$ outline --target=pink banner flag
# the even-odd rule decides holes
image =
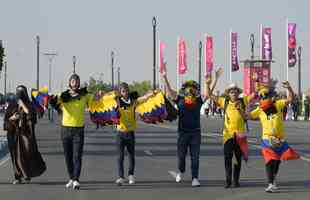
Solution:
[[[288,23],[288,55],[288,66],[290,67],[294,67],[296,63],[297,58],[296,57],[296,23]]]
[[[159,57],[160,61],[159,59],[160,65],[160,73],[163,73],[163,71],[166,71],[165,64],[166,62],[164,57],[164,53],[166,46],[161,40],[159,43],[159,55],[160,59]]]
[[[178,70],[180,75],[186,74],[184,73],[187,71],[186,58],[186,48],[185,41],[183,37],[181,37],[178,42]]]
[[[232,72],[234,71],[238,71],[239,69],[238,59],[237,44],[237,33],[235,32],[231,32],[231,68]]]
[[[213,67],[213,38],[211,36],[207,36],[206,38],[205,45],[205,61],[206,73],[206,77],[207,77],[212,73]]]
[[[262,31],[262,59],[267,60],[272,60],[272,51],[271,34],[271,30],[273,29],[269,28],[263,28]]]

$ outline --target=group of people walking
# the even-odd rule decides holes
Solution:
[[[240,187],[240,175],[242,159],[247,160],[248,156],[248,150],[246,137],[247,129],[247,120],[259,119],[262,126],[262,152],[265,162],[268,184],[265,192],[272,192],[277,189],[276,178],[281,160],[299,159],[298,155],[288,144],[285,139],[285,134],[283,126],[283,108],[293,100],[294,95],[291,86],[287,81],[282,84],[288,91],[288,97],[284,99],[274,99],[269,87],[258,83],[256,94],[249,96],[240,96],[242,91],[236,84],[232,84],[226,89],[223,98],[212,93],[224,69],[216,70],[214,81],[211,75],[205,80],[206,89],[203,94],[198,83],[194,81],[185,81],[179,91],[173,90],[169,82],[166,71],[161,72],[167,91],[167,95],[174,103],[178,111],[178,125],[177,148],[178,172],[175,178],[175,182],[181,182],[185,171],[185,165],[186,156],[189,149],[191,160],[192,187],[200,186],[199,177],[199,164],[201,137],[200,111],[203,104],[207,99],[212,99],[223,111],[223,143],[225,174],[226,174],[225,188]],[[99,93],[95,95],[88,93],[86,88],[80,88],[80,77],[74,73],[69,79],[69,89],[58,95],[52,95],[49,101],[50,105],[61,114],[61,137],[64,151],[65,161],[70,181],[64,186],[68,188],[79,189],[84,141],[84,110],[94,101],[96,101],[106,94]],[[10,152],[13,165],[15,179],[12,184],[18,184],[24,180],[29,182],[31,178],[41,175],[45,171],[46,166],[38,150],[35,134],[36,115],[27,93],[27,89],[23,86],[18,86],[16,90],[17,101],[11,103],[5,115],[4,121],[7,132]],[[116,136],[118,175],[115,184],[120,185],[125,184],[124,161],[125,149],[127,149],[129,158],[128,181],[130,185],[135,183],[134,173],[135,169],[135,131],[137,126],[135,112],[137,106],[155,95],[159,91],[153,91],[143,96],[139,97],[136,92],[130,91],[127,83],[121,83],[116,94],[116,100],[119,105],[119,122],[116,128]],[[259,106],[249,112],[247,108],[253,98],[258,98]],[[232,163],[235,156],[236,162]]]

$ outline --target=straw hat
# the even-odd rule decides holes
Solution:
[[[239,95],[240,94],[242,93],[242,89],[239,87],[238,86],[236,83],[230,83],[226,89],[224,93],[226,95],[228,95],[231,89],[232,90],[233,89],[238,91]]]

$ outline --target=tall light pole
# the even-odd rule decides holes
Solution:
[[[198,80],[200,87],[201,90],[201,79],[202,65],[202,43],[203,42],[199,41],[199,53],[198,62],[199,66],[197,67],[199,67],[198,76]]]
[[[76,56],[73,56],[73,74],[76,74]]]
[[[5,61],[4,66],[4,94],[6,97],[7,91],[7,61]]]
[[[152,20],[153,30],[153,90],[157,89],[156,88],[156,29],[157,23],[155,15]]]
[[[111,81],[112,91],[114,88],[114,53],[115,52],[111,51]]]
[[[120,85],[120,67],[118,67],[117,70],[117,74],[118,86]]]
[[[37,70],[36,79],[36,86],[38,90],[40,86],[39,83],[40,85],[39,80],[39,65],[40,49],[40,38],[37,34],[36,38],[37,52],[37,65],[36,69],[37,67],[36,72]]]
[[[303,47],[299,46],[297,51],[298,59],[298,94],[300,101],[302,98],[301,83],[301,58],[302,48]]]
[[[57,56],[57,53],[44,53],[43,55],[47,57],[49,62],[49,81],[48,85],[49,83],[48,89],[49,87],[49,92],[53,91],[52,90],[52,71],[51,73],[52,69],[52,62],[54,57]],[[53,111],[49,106],[48,111],[48,119],[51,121],[53,121]]]

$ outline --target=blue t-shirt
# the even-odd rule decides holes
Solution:
[[[200,132],[200,111],[203,104],[203,101],[201,97],[199,97],[196,99],[196,103],[194,107],[190,107],[190,108],[185,107],[184,96],[182,96],[178,95],[177,99],[175,101],[176,105],[177,103],[179,119],[178,122],[178,131],[181,132],[187,133]]]

